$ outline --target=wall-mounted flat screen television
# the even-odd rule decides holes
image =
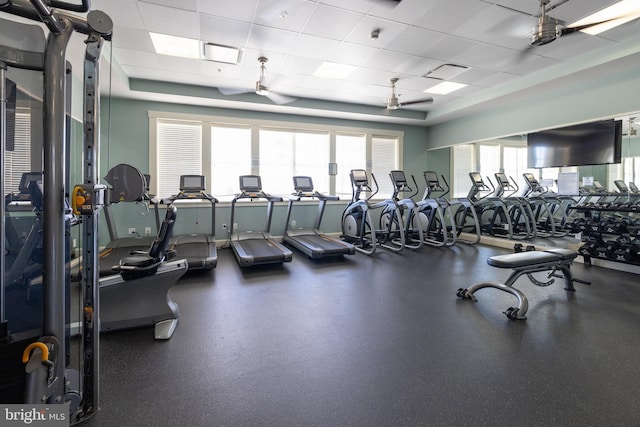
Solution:
[[[621,163],[622,121],[610,119],[548,130],[528,134],[527,141],[527,163],[529,168],[536,168],[610,164]]]

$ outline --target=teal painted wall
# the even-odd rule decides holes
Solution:
[[[138,168],[145,173],[149,171],[149,126],[148,111],[155,111],[200,115],[280,121],[294,123],[304,123],[381,129],[400,131],[404,131],[403,146],[404,170],[409,174],[421,175],[427,163],[428,154],[426,148],[427,128],[344,120],[334,120],[322,118],[255,112],[166,103],[103,98],[101,106],[101,176],[104,177],[110,168],[120,163],[128,163]],[[120,237],[125,236],[128,227],[134,227],[138,233],[143,234],[145,227],[151,227],[155,233],[155,216],[141,216],[141,206],[134,203],[119,206],[114,205],[112,211]],[[175,234],[200,233],[210,233],[210,208],[178,205],[179,212],[175,228]],[[251,205],[243,203],[236,211],[236,222],[240,230],[263,230],[265,224],[266,206],[264,202]],[[322,225],[323,230],[330,233],[338,233],[341,229],[341,215],[348,200],[327,205]],[[272,235],[281,236],[285,228],[287,203],[278,203],[274,211],[272,225]],[[222,224],[230,222],[230,208],[227,203],[219,205],[216,211],[216,236],[218,240],[226,238],[227,231],[222,229]],[[100,228],[100,244],[105,245],[109,240],[104,219]],[[300,212],[309,212],[307,216],[315,217],[315,206],[301,208]]]
[[[494,108],[471,113],[459,120],[455,119],[432,126],[428,131],[428,148],[436,148],[506,136],[521,134],[540,129],[564,126],[569,124],[623,115],[640,110],[640,98],[636,95],[640,87],[640,62],[636,68],[620,73],[611,73],[596,79],[569,81],[555,92],[552,97],[538,95],[534,93],[525,93],[517,100],[499,105]]]

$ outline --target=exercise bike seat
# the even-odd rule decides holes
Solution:
[[[528,251],[510,254],[493,256],[487,259],[487,263],[493,267],[502,268],[511,268],[513,269],[557,262],[565,262],[570,261],[576,258],[577,253],[568,249],[551,249],[543,251]]]
[[[167,250],[168,244],[172,236],[173,228],[177,214],[177,208],[173,205],[168,205],[165,217],[162,223],[157,237],[151,245],[148,253],[135,253],[127,257],[123,257],[113,269],[120,272],[126,280],[137,277],[155,274],[159,265],[168,258],[172,251]]]

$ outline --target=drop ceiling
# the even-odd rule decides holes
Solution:
[[[545,46],[527,49],[539,9],[538,0],[404,0],[398,4],[389,0],[92,0],[92,8],[106,12],[114,21],[112,48],[112,90],[113,96],[288,113],[426,124],[447,120],[469,109],[477,109],[526,90],[552,90],[552,82],[560,76],[565,79],[591,72],[595,68],[632,66],[633,61],[622,60],[640,52],[640,25],[637,19],[595,36],[579,33],[563,37]],[[188,59],[156,54],[148,32],[155,32],[241,48],[241,61],[238,65],[195,59]],[[549,15],[569,24],[617,1],[613,0],[554,0]],[[468,86],[448,95],[428,95],[422,92],[440,82],[423,76],[444,63],[469,67],[451,80]],[[293,102],[281,106],[250,92],[260,75],[258,57],[267,57],[267,80],[271,91],[296,98]],[[392,112],[384,111],[391,78],[399,78],[397,89],[402,103],[433,96],[433,104],[415,104]],[[312,74],[324,61],[350,65],[356,68],[346,79],[317,78]],[[149,81],[169,82],[167,91]],[[182,92],[180,88],[192,86],[199,90]],[[370,36],[376,28],[380,32],[377,38]]]

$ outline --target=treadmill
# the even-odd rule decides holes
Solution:
[[[314,190],[312,178],[307,176],[294,176],[293,179],[295,192],[289,199],[286,222],[287,226],[284,236],[284,242],[294,247],[302,252],[309,257],[313,259],[334,256],[351,255],[355,254],[355,246],[345,241],[334,239],[328,236],[320,231],[320,226],[327,201],[335,201],[339,200],[339,196],[331,196],[320,193]],[[290,221],[294,203],[305,198],[314,199],[319,200],[318,209],[313,228],[294,228]]]
[[[207,200],[211,205],[211,234],[191,234],[174,236],[170,243],[176,253],[176,257],[187,260],[189,270],[197,270],[199,269],[210,270],[216,267],[217,263],[217,251],[215,241],[215,205],[219,201],[205,191],[206,184],[205,177],[201,175],[182,175],[180,178],[180,192],[164,201],[168,204],[172,204],[176,201],[181,200]]]
[[[229,241],[240,267],[248,267],[256,265],[288,262],[292,261],[292,252],[287,248],[273,239],[270,233],[272,215],[275,202],[282,201],[281,197],[272,196],[262,191],[261,178],[256,175],[239,176],[241,193],[232,200],[229,232],[230,234]],[[235,224],[235,209],[237,201],[242,199],[264,199],[268,200],[266,225],[264,231],[257,231],[231,232]]]

